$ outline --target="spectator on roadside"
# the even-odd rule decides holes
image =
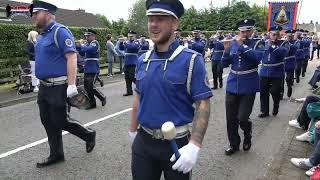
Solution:
[[[313,152],[309,158],[291,158],[290,161],[296,166],[303,169],[308,169],[310,170],[306,171],[306,175],[311,176],[312,176],[318,164],[319,166],[320,162],[320,126],[320,121],[318,121],[315,125],[315,133],[314,142],[315,148]]]
[[[307,96],[302,107],[299,115],[297,119],[296,119],[289,121],[289,125],[297,128],[307,130],[311,121],[311,119],[308,115],[307,111],[307,107],[309,103],[318,102],[320,99],[319,97],[315,96]],[[306,132],[298,136],[296,136],[296,140],[301,141],[311,142],[311,137],[309,133],[309,131]]]
[[[106,76],[110,77],[114,76],[113,75],[112,69],[115,58],[118,54],[115,49],[115,47],[113,43],[112,42],[113,38],[111,34],[108,34],[106,38],[107,41],[106,46],[107,53],[108,65],[108,75]]]
[[[124,51],[119,49],[120,42],[121,43],[125,41],[125,37],[122,35],[120,35],[117,42],[115,48],[115,52],[116,50],[120,63],[120,71],[123,75],[124,74],[123,70],[124,64],[124,57],[125,53]]]
[[[6,10],[6,17],[9,18],[11,14],[11,9],[12,9],[10,5],[8,4],[7,3]]]
[[[319,43],[319,39],[317,35],[318,34],[314,34],[312,37],[312,41],[311,46],[312,44],[311,56],[311,60],[313,60],[315,51],[317,50],[317,59],[319,59],[319,46],[318,41]]]
[[[310,122],[311,122],[311,120],[308,115],[306,110],[307,106],[309,103],[318,102],[320,99],[319,97],[315,96],[307,96],[305,101],[304,102],[298,117],[299,118],[289,121],[289,124],[290,126],[302,129],[307,130]]]
[[[27,55],[29,56],[29,60],[31,68],[32,76],[32,83],[34,93],[39,91],[38,85],[39,87],[39,80],[36,78],[35,73],[35,44],[37,41],[38,32],[34,31],[30,31],[28,34],[27,44],[26,51]]]
[[[317,66],[317,68],[314,72],[313,76],[312,77],[308,83],[313,89],[315,89],[319,87],[315,84],[320,81],[320,66]]]

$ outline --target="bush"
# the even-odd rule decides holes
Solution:
[[[0,24],[0,59],[9,59],[15,57],[26,57],[25,49],[28,32],[37,29],[33,26],[29,25],[18,25],[4,24]],[[109,29],[99,28],[92,28],[98,33],[97,38],[100,43],[101,48],[101,52],[103,52],[105,47],[105,38],[107,33],[111,33]],[[70,27],[69,29],[71,30],[74,35],[75,39],[82,39],[84,38],[83,33],[85,29],[85,28]]]
[[[0,69],[7,68],[12,68],[12,71],[0,71],[0,79],[12,76],[12,74],[16,76],[16,69],[18,65],[27,61],[27,55],[25,52],[26,46],[26,42],[28,34],[31,30],[36,30],[35,26],[27,25],[20,25],[4,24],[0,24]],[[101,60],[105,61],[105,38],[108,33],[110,33],[110,29],[100,28],[91,28],[97,31],[97,39],[99,42],[101,47],[100,50],[101,57]],[[85,28],[69,27],[73,34],[76,39],[84,39],[84,32]]]

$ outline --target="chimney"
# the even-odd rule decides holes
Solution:
[[[85,13],[85,9],[83,9],[79,8],[79,9],[75,11]]]

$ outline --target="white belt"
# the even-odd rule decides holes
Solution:
[[[87,59],[83,59],[86,61],[99,61],[99,58],[85,58]]]
[[[65,81],[67,80],[67,76],[60,76],[62,77],[50,78],[46,79],[45,81],[52,83],[56,82]]]
[[[284,62],[279,62],[281,63],[270,64],[266,64],[262,63],[262,66],[265,67],[274,67],[279,66],[284,64]]]
[[[284,60],[291,59],[295,58],[295,56],[288,56],[290,57],[285,57]]]
[[[244,71],[237,71],[230,69],[230,72],[237,75],[241,75],[253,73],[253,72],[257,72],[258,70],[258,68],[253,68],[255,69],[252,69]]]
[[[45,80],[40,80],[40,83],[45,86],[51,86],[62,85],[67,83],[67,76],[60,76],[62,77],[50,78],[49,78]]]
[[[177,139],[182,138],[190,134],[190,127],[187,123],[187,125],[183,125],[183,126],[176,127],[176,133],[177,133],[175,138]],[[162,133],[161,129],[152,129],[141,126],[140,126],[143,130],[154,138],[157,139],[164,139],[164,137]]]
[[[133,55],[138,56],[138,54],[136,53],[125,53],[125,55]]]
[[[216,53],[214,52],[220,53],[225,51],[223,50],[215,50],[212,52]]]

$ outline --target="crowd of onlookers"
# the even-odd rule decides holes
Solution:
[[[304,102],[298,117],[296,119],[289,121],[289,125],[293,127],[305,130],[306,132],[298,136],[296,136],[296,140],[310,143],[314,145],[314,149],[310,157],[305,157],[291,158],[291,162],[296,166],[303,169],[306,169],[306,175],[312,176],[317,169],[319,170],[320,158],[320,121],[318,121],[320,118],[320,98],[316,96],[307,96],[304,100]]]

